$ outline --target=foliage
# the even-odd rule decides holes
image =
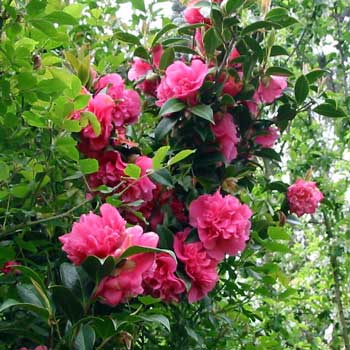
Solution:
[[[53,349],[304,349],[346,349],[346,322],[349,318],[348,285],[344,283],[349,273],[348,246],[349,120],[348,43],[345,28],[350,11],[345,2],[275,1],[272,9],[257,6],[256,2],[228,0],[222,4],[203,2],[197,4],[210,18],[211,24],[173,25],[170,19],[159,16],[156,3],[147,4],[138,0],[132,1],[132,20],[124,23],[118,14],[123,2],[111,2],[102,7],[95,1],[82,1],[72,4],[52,0],[10,1],[0,4],[0,85],[0,204],[1,227],[0,264],[15,260],[22,264],[0,275],[1,349],[29,348],[44,344]],[[171,99],[161,106],[155,104],[155,97],[143,93],[141,121],[125,128],[125,137],[134,144],[115,146],[126,165],[124,175],[132,185],[144,176],[166,189],[172,189],[188,211],[190,203],[200,195],[215,192],[219,187],[249,206],[254,213],[249,243],[242,254],[226,257],[219,267],[220,280],[215,289],[200,302],[190,304],[183,295],[179,303],[165,303],[149,295],[139,296],[112,308],[95,300],[96,282],[109,275],[120,261],[88,257],[80,267],[68,263],[58,238],[68,232],[81,215],[98,209],[105,200],[124,213],[134,214],[130,224],[141,223],[147,231],[151,224],[139,209],[142,203],[122,200],[123,191],[105,185],[92,192],[91,177],[101,166],[99,158],[81,153],[82,131],[89,126],[97,136],[101,131],[101,123],[93,112],[86,112],[77,119],[70,118],[73,112],[88,107],[91,97],[80,92],[85,88],[93,93],[97,78],[109,73],[119,73],[127,83],[127,89],[136,89],[145,81],[164,77],[166,68],[181,58],[189,63],[194,54],[211,64],[212,81],[208,78],[201,88],[196,107],[183,100]],[[313,176],[326,198],[320,211],[303,222],[290,213],[285,196],[288,185],[298,178]],[[236,159],[225,161],[211,128],[217,114],[224,111],[232,114],[241,138]],[[262,80],[271,75],[288,76],[288,87],[274,103],[259,104],[259,119],[239,100],[251,101]],[[153,229],[160,235],[160,250],[172,249],[173,234],[188,226],[175,219],[170,205],[162,206],[164,221]],[[153,76],[130,81],[128,75],[131,60],[137,56],[152,65],[152,50],[160,43],[165,51]],[[253,141],[274,123],[283,134],[275,149],[261,147]],[[234,96],[222,93],[224,82],[219,80],[221,72],[237,81],[242,67],[244,89]],[[335,53],[314,53],[313,46],[321,46],[331,27],[340,61]],[[145,176],[133,160],[136,153],[153,158],[152,169]],[[235,46],[241,55],[229,67],[228,58]],[[195,32],[203,35],[204,50],[194,43]],[[129,251],[131,258],[142,251]],[[330,17],[319,16],[327,10]],[[153,26],[161,22],[160,29]]]

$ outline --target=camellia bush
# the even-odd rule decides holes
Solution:
[[[312,169],[306,169],[303,178],[292,178],[289,184],[274,176],[286,157],[284,144],[278,140],[284,135],[291,136],[291,123],[301,114],[308,112],[325,116],[342,118],[347,115],[328,94],[324,78],[327,72],[321,69],[299,72],[288,68],[288,59],[294,55],[279,43],[279,34],[299,22],[287,9],[247,0],[191,1],[185,8],[181,25],[164,19],[160,30],[149,29],[144,2],[133,1],[134,12],[144,12],[142,33],[115,25],[112,4],[104,13],[97,4],[84,2],[67,5],[63,2],[35,0],[14,2],[10,0],[1,5],[0,86],[1,189],[0,278],[0,349],[266,349],[314,349],[318,347],[302,347],[302,336],[285,340],[263,332],[258,343],[251,342],[243,323],[253,325],[262,320],[260,306],[246,303],[255,295],[267,295],[272,299],[289,298],[295,293],[279,265],[268,261],[270,254],[287,253],[293,225],[300,224],[299,218],[316,212],[321,202],[328,202],[313,177]],[[240,344],[236,344],[229,330],[235,327]],[[110,35],[102,30],[108,22],[114,32]],[[277,279],[282,286],[278,291],[270,289]]]

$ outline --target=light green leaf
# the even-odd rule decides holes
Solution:
[[[192,154],[196,152],[196,150],[192,150],[186,149],[188,150],[183,150],[176,154],[174,157],[170,158],[167,164],[169,166],[177,163],[183,160]]]
[[[135,164],[129,163],[124,170],[124,174],[134,179],[139,179],[141,174],[141,168]]]
[[[165,158],[167,154],[170,149],[170,146],[163,146],[157,150],[153,158],[152,159],[153,165],[153,169],[156,170],[160,169],[162,167],[162,163]]]

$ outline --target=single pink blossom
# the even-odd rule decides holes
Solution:
[[[287,87],[287,78],[282,76],[275,76],[273,75],[269,77],[266,77],[261,81],[255,94],[254,98],[257,102],[266,103],[271,103],[281,96],[283,92]]]
[[[122,98],[124,89],[125,89],[124,82],[122,78],[119,74],[115,73],[111,73],[113,74],[108,74],[100,78],[95,85],[95,89],[97,93],[98,92],[103,89],[106,89],[106,93],[110,96],[115,100],[118,100]]]
[[[59,237],[60,242],[63,244],[62,250],[66,252],[68,257],[75,265],[79,265],[89,256],[94,255],[100,258],[104,258],[110,255],[114,255],[116,250],[120,247],[124,240],[126,235],[125,220],[122,218],[117,209],[108,204],[103,204],[100,208],[100,216],[91,212],[88,214],[84,214],[80,217],[79,222],[74,223],[71,232]]]
[[[303,179],[298,179],[293,185],[289,186],[287,193],[287,197],[290,209],[291,212],[295,213],[299,217],[305,214],[314,214],[317,208],[324,197],[322,193],[318,188],[315,182],[307,181],[301,180]]]
[[[184,264],[186,273],[191,281],[191,287],[188,294],[188,299],[191,304],[205,297],[215,286],[219,278],[217,270],[218,261],[210,256],[203,246],[202,242],[197,242],[187,243],[185,242],[191,230],[190,228],[187,228],[182,232],[177,233],[174,237],[174,250],[179,260]]]
[[[141,100],[139,95],[136,91],[127,89],[123,91],[123,93],[120,102],[116,104],[112,114],[112,120],[115,126],[119,127],[130,124],[133,124],[137,122],[140,116],[141,112]]]
[[[192,61],[190,67],[181,61],[177,61],[170,65],[166,70],[165,75],[162,79],[160,85],[157,90],[157,96],[158,100],[156,104],[160,106],[170,98],[177,98],[187,100],[185,99],[195,97],[198,91],[203,84],[203,83],[208,71],[207,65],[200,60],[196,59]]]
[[[40,346],[36,346],[34,350],[48,350],[48,347],[44,345],[38,345]]]
[[[133,61],[131,68],[128,73],[128,79],[131,81],[136,81],[147,74],[148,72],[152,71],[152,66],[147,62],[146,61],[139,58],[134,58]]]
[[[175,275],[176,270],[177,266],[176,262],[173,257],[168,254],[164,253],[158,253],[156,257],[155,261],[151,269],[146,272],[143,277],[143,286],[145,293],[168,302],[173,302],[171,301],[179,302],[179,295],[186,291],[184,282]]]
[[[104,148],[108,145],[108,141],[112,131],[112,112],[115,107],[115,104],[113,100],[110,96],[101,93],[90,99],[88,106],[87,111],[91,112],[95,114],[100,125],[101,130],[100,135],[96,134],[90,122],[87,127],[86,127],[81,131],[82,142],[86,144],[86,148],[92,151],[98,151]]]
[[[218,190],[214,195],[202,195],[192,202],[189,207],[189,215],[190,225],[198,229],[199,238],[210,256],[218,260],[223,259],[226,253],[232,256],[245,249],[246,242],[249,238],[249,234],[251,225],[250,219],[252,212],[248,206],[240,203],[238,199],[231,195],[222,196]]]
[[[193,0],[191,1],[190,1],[187,7],[184,11],[184,17],[185,21],[189,24],[205,23],[209,23],[211,22],[209,18],[203,16],[201,12],[201,8],[199,7],[193,7],[201,0]]]
[[[263,134],[256,136],[254,142],[259,145],[263,148],[272,148],[277,140],[278,140],[280,136],[278,128],[270,127],[265,130],[264,134]]]
[[[239,142],[239,138],[237,134],[237,129],[235,123],[234,125],[232,114],[226,113],[221,116],[220,114],[216,114],[215,118],[216,124],[210,126],[215,136],[220,147],[220,149],[223,154],[225,158],[226,162],[230,163],[234,159],[237,157],[237,145]]]
[[[13,260],[9,261],[7,261],[3,266],[3,267],[0,271],[5,274],[9,274],[12,273],[16,274],[20,274],[22,272],[19,270],[14,268],[14,266],[19,265],[23,265],[20,262]]]

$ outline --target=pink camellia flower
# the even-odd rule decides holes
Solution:
[[[149,94],[155,97],[157,88],[159,83],[159,79],[157,77],[148,79],[147,74],[151,74],[153,71],[152,66],[147,62],[143,60],[138,58],[134,58],[132,66],[128,73],[128,79],[132,81],[136,81],[142,78],[146,79],[144,80],[136,86],[138,88],[146,94]],[[154,64],[159,67],[160,58],[163,52],[161,45],[157,45],[154,49],[155,49]],[[160,47],[160,49],[156,50],[157,47]]]
[[[131,68],[128,73],[128,79],[131,81],[136,81],[147,74],[148,72],[152,71],[152,66],[147,62],[146,61],[139,58],[134,58],[133,61]]]
[[[90,99],[88,106],[87,111],[94,113],[96,116],[101,128],[101,133],[97,136],[93,128],[90,124],[82,130],[81,134],[82,138],[82,142],[86,144],[86,148],[93,151],[98,151],[104,148],[108,145],[108,141],[111,134],[112,128],[112,112],[115,107],[115,104],[113,100],[110,96],[101,93]]]
[[[112,275],[104,278],[98,286],[95,296],[101,298],[103,303],[105,303],[111,306],[115,306],[122,302],[126,302],[131,298],[136,296],[142,294],[144,290],[142,286],[143,277],[144,273],[150,269],[154,263],[155,257],[155,253],[140,253],[127,258],[125,262],[120,266],[118,266]],[[158,235],[152,232],[144,233],[140,226],[135,226],[128,229],[126,238],[120,248],[115,252],[115,256],[118,257],[128,248],[134,246],[139,246],[153,248],[157,246],[159,238]]]
[[[40,346],[36,346],[34,350],[48,350],[48,347],[44,345],[38,345]]]
[[[236,80],[232,77],[230,76],[226,81],[223,88],[223,93],[226,94],[230,95],[234,97],[235,96],[241,92],[243,87],[243,82],[240,80]]]
[[[122,98],[124,89],[125,88],[123,79],[120,75],[116,73],[111,73],[113,74],[108,74],[100,78],[95,85],[95,90],[98,92],[103,89],[106,88],[107,92],[107,94],[113,98],[114,100],[118,100]]]
[[[263,148],[272,148],[273,146],[280,136],[278,128],[270,127],[266,130],[265,129],[265,133],[260,135],[256,137],[255,138],[254,142],[259,145]]]
[[[243,105],[245,105],[249,110],[249,111],[254,119],[257,116],[258,112],[258,105],[256,101],[254,100],[245,100],[247,101],[242,101]]]
[[[271,75],[273,76],[263,78],[263,79],[260,83],[255,95],[254,98],[257,102],[266,103],[271,103],[281,96],[283,92],[287,87],[287,78],[282,76],[277,76]]]
[[[125,89],[123,93],[121,100],[115,107],[112,114],[112,120],[117,128],[118,127],[123,126],[127,124],[133,124],[137,122],[140,116],[141,112],[141,100],[139,95],[136,91]]]
[[[143,278],[143,286],[145,293],[151,295],[156,298],[159,298],[165,301],[170,302],[174,301],[177,302],[179,301],[179,295],[186,291],[184,282],[181,279],[177,278],[175,274],[177,266],[176,261],[169,254],[163,253],[158,253],[156,257],[155,261],[151,269],[144,274]]]
[[[192,61],[190,66],[188,66],[184,63],[180,61],[176,61],[167,68],[165,74],[157,90],[157,96],[158,100],[156,104],[160,106],[170,98],[177,98],[187,100],[185,99],[195,97],[197,92],[203,84],[203,83],[208,71],[207,65],[200,60],[196,59]]]
[[[287,193],[287,197],[290,209],[291,212],[295,213],[299,217],[305,214],[314,214],[319,204],[323,199],[324,197],[321,191],[317,187],[316,183],[309,181],[305,181],[299,178],[293,185],[289,186]]]
[[[192,284],[188,294],[188,299],[191,304],[205,297],[215,286],[219,278],[217,271],[218,260],[212,258],[204,248],[202,242],[184,243],[192,229],[186,228],[183,232],[179,232],[174,237],[174,249],[177,256],[184,264],[186,273],[191,280]]]
[[[237,130],[232,118],[232,115],[228,113],[225,113],[221,116],[220,114],[216,114],[215,117],[216,124],[210,126],[215,136],[220,147],[220,149],[224,156],[226,160],[229,164],[230,162],[237,157],[237,149],[236,147],[239,142],[239,138],[237,134]]]
[[[100,208],[100,216],[93,213],[85,214],[80,217],[79,222],[74,223],[71,232],[59,237],[60,241],[63,245],[62,249],[67,253],[68,257],[75,265],[79,265],[89,256],[94,255],[100,258],[104,258],[110,255],[114,255],[116,250],[121,246],[125,238],[127,231],[125,227],[126,221],[122,218],[117,209],[108,204],[103,204]]]
[[[13,273],[16,274],[20,274],[21,272],[20,270],[13,268],[13,266],[20,265],[21,265],[21,263],[14,260],[10,260],[12,261],[7,261],[3,266],[3,267],[0,271],[5,274]]]
[[[193,7],[201,0],[194,0],[190,1],[187,7],[184,11],[184,17],[185,21],[189,24],[206,23],[211,23],[210,18],[205,17],[201,12],[201,8],[199,7]]]
[[[246,242],[249,238],[249,233],[251,225],[250,219],[252,212],[248,206],[240,203],[238,199],[231,195],[222,196],[218,190],[214,195],[202,195],[192,202],[189,207],[189,215],[190,225],[197,228],[199,237],[205,248],[210,256],[218,260],[224,259],[225,254],[235,255],[246,247]]]

